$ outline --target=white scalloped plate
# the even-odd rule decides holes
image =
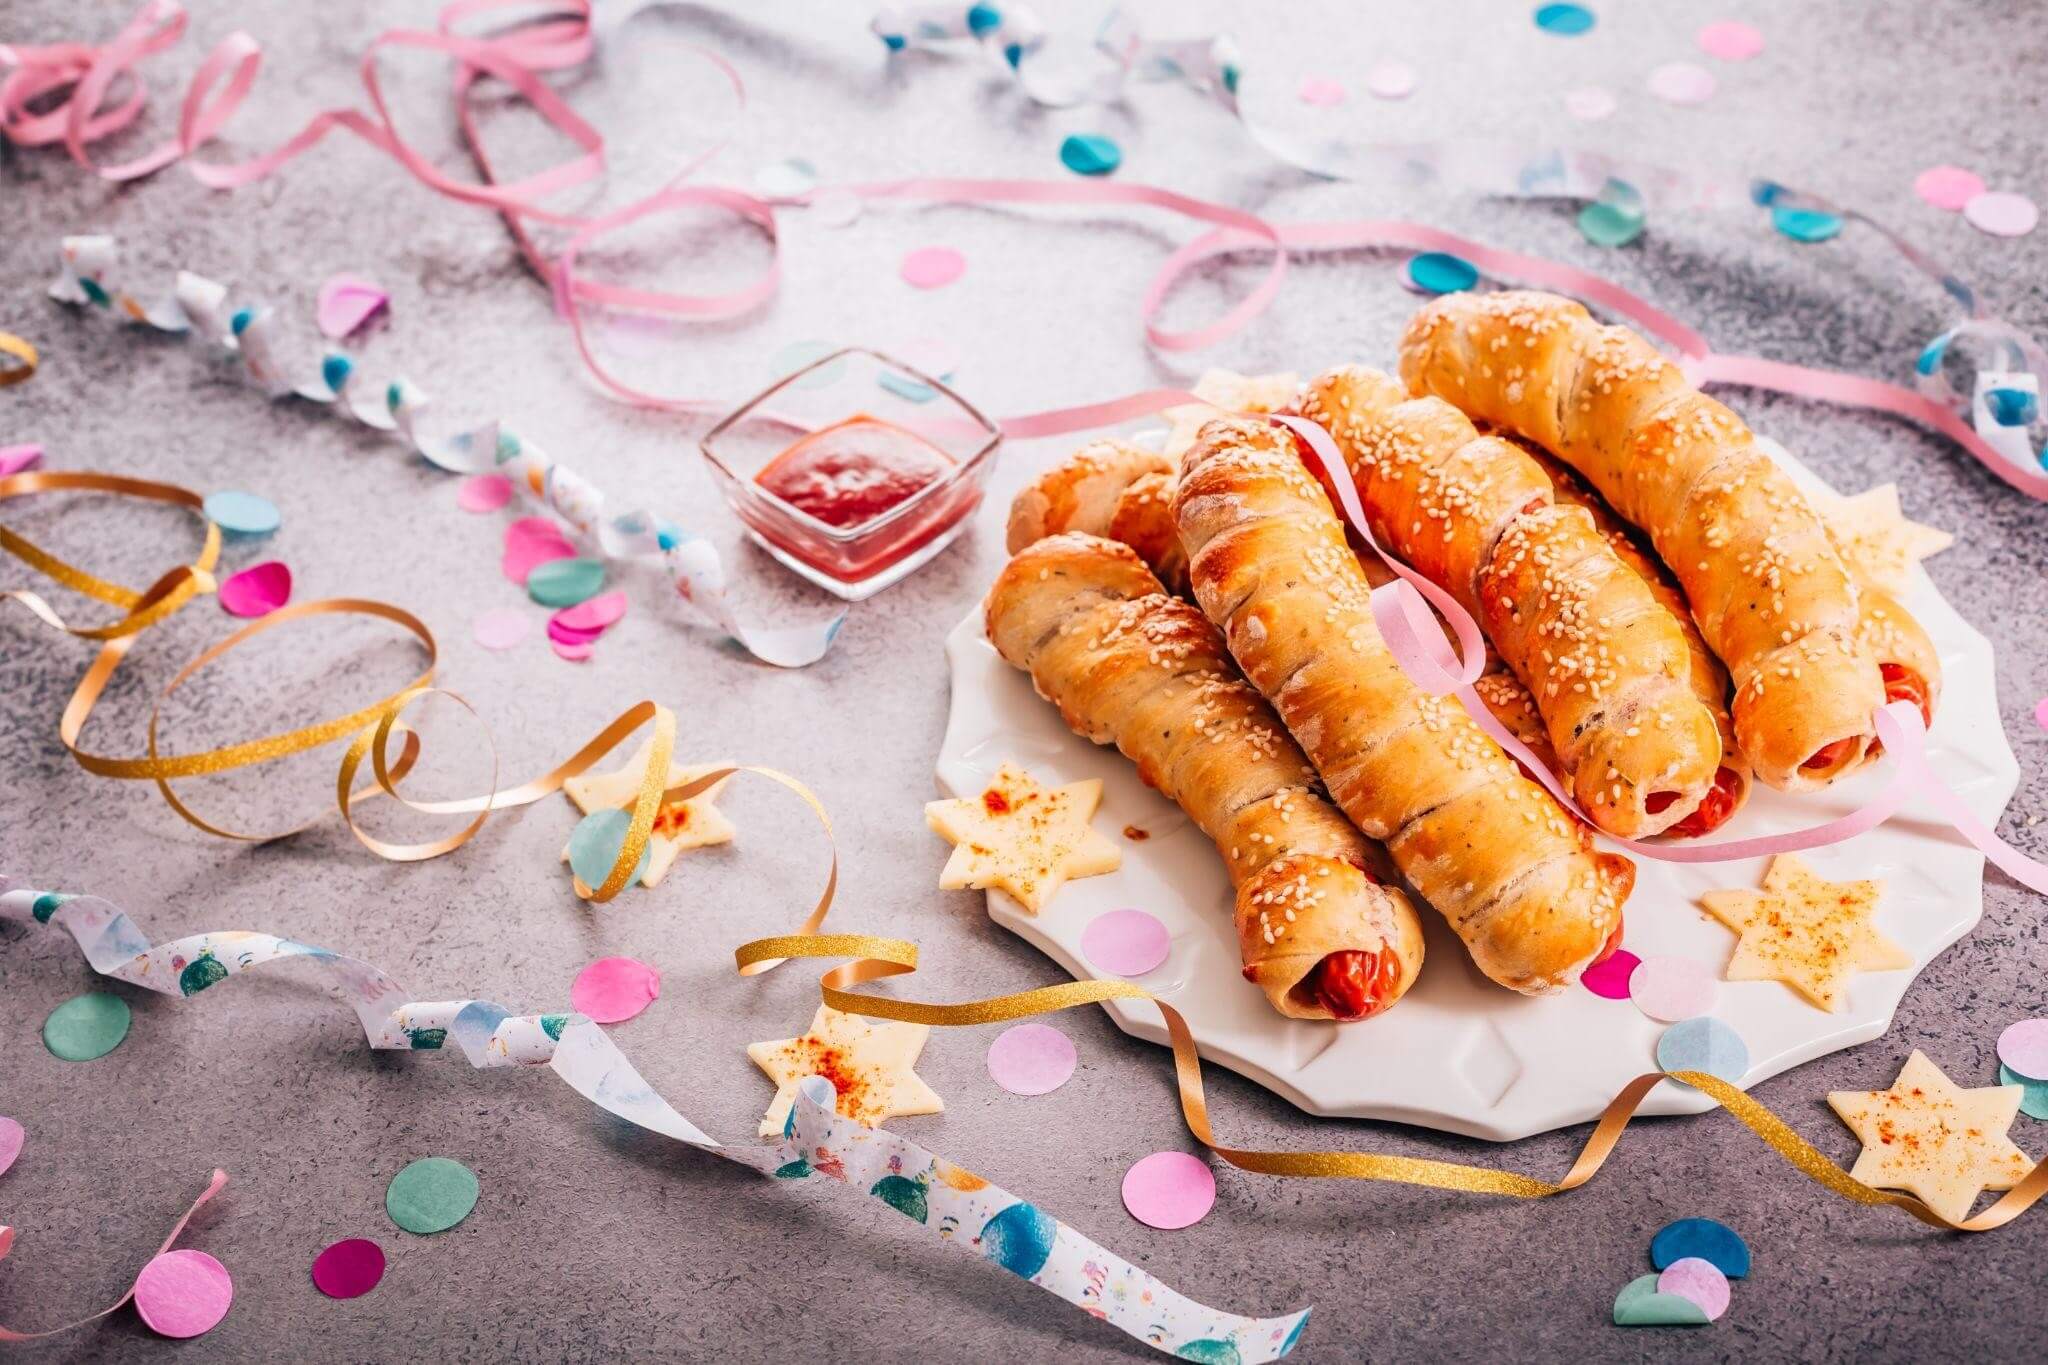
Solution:
[[[1096,824],[1120,841],[1125,857],[1118,873],[1068,883],[1035,918],[1002,893],[988,892],[990,915],[1081,979],[1097,975],[1080,952],[1081,930],[1100,912],[1132,905],[1163,919],[1173,942],[1166,963],[1137,981],[1186,1015],[1203,1056],[1244,1075],[1312,1114],[1398,1121],[1493,1140],[1510,1140],[1593,1119],[1627,1080],[1655,1067],[1654,1046],[1664,1028],[1626,1001],[1604,1000],[1581,988],[1538,1000],[1516,996],[1483,978],[1439,916],[1424,908],[1428,956],[1420,979],[1397,1007],[1378,1018],[1342,1026],[1284,1019],[1242,978],[1231,920],[1232,894],[1219,854],[1176,806],[1145,786],[1121,754],[1073,736],[1023,673],[1006,665],[985,641],[979,607],[947,637],[953,694],[936,776],[949,796],[978,793],[1001,762],[1014,761],[1048,782],[1102,778],[1106,794]],[[1913,969],[1855,975],[1840,1013],[1824,1013],[1779,982],[1721,983],[1714,1014],[1744,1037],[1753,1060],[1743,1086],[1885,1033],[1898,1002],[1919,970],[1975,926],[1981,914],[1983,857],[1916,804],[1860,839],[1804,855],[1824,877],[1878,877],[1886,884],[1876,922],[1913,957]],[[1942,705],[1929,741],[1933,765],[1985,823],[1994,825],[2018,785],[2018,768],[1997,715],[1991,644],[1952,610],[1918,568],[1907,602],[1937,645],[1945,673]],[[1679,955],[1723,967],[1734,937],[1695,906],[1703,890],[1758,885],[1765,861],[1683,866],[1639,859],[1624,943],[1637,955]],[[1867,771],[1819,795],[1795,799],[1760,787],[1720,837],[1760,835],[1818,823],[1866,801],[1882,784],[1883,771]],[[1111,1001],[1104,1006],[1123,1031],[1162,1044],[1168,1040],[1157,1012],[1143,1001]],[[1641,1112],[1658,1115],[1701,1112],[1712,1103],[1699,1093],[1666,1081],[1649,1096]],[[1771,453],[1808,489],[1827,486],[1779,447]],[[1141,842],[1120,836],[1127,827],[1147,831]]]

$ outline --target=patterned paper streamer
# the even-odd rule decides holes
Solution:
[[[358,959],[259,932],[211,931],[155,946],[125,914],[103,898],[38,890],[0,874],[0,919],[66,930],[96,973],[175,998],[196,995],[239,973],[282,959],[303,959],[354,1011],[373,1049],[435,1052],[452,1042],[472,1066],[483,1069],[548,1067],[572,1089],[616,1118],[783,1181],[828,1179],[879,1200],[953,1245],[978,1255],[1163,1352],[1192,1360],[1260,1365],[1289,1353],[1307,1322],[1308,1309],[1267,1319],[1246,1318],[1198,1304],[1034,1205],[898,1135],[837,1116],[831,1083],[818,1076],[805,1080],[779,1143],[723,1146],[657,1094],[603,1029],[577,1013],[515,1015],[501,1005],[478,999],[418,1001],[381,969]]]
[[[193,338],[239,360],[248,377],[274,399],[294,397],[319,404],[372,429],[391,432],[430,464],[456,475],[500,471],[527,500],[558,516],[610,561],[658,561],[687,609],[771,665],[795,668],[822,658],[845,620],[845,609],[822,623],[770,627],[741,621],[730,602],[722,559],[713,544],[644,508],[608,513],[604,492],[496,420],[449,435],[434,434],[423,423],[430,404],[427,395],[403,377],[386,385],[379,401],[353,393],[356,368],[351,356],[327,350],[313,367],[280,357],[276,313],[258,304],[229,308],[227,287],[188,271],[179,271],[173,296],[149,304],[108,280],[116,259],[115,240],[106,236],[66,237],[61,244],[60,273],[47,292],[62,303],[102,307],[134,323]]]

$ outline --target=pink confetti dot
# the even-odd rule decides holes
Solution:
[[[265,561],[240,571],[221,581],[217,590],[221,605],[229,614],[244,618],[259,618],[283,607],[289,602],[292,590],[292,576],[287,566],[279,561]]]
[[[1120,1186],[1124,1204],[1133,1217],[1151,1227],[1168,1231],[1188,1227],[1206,1216],[1215,1202],[1215,1179],[1210,1167],[1198,1158],[1185,1152],[1161,1151],[1143,1158],[1129,1168]]]
[[[1716,88],[1716,80],[1708,70],[1694,63],[1674,62],[1659,66],[1650,73],[1646,85],[1651,94],[1668,103],[1680,106],[1700,105],[1711,98]]]
[[[512,497],[513,487],[509,477],[499,473],[480,473],[464,479],[458,489],[457,502],[462,511],[474,513],[486,513],[505,506]]]
[[[41,444],[32,442],[0,446],[0,477],[6,477],[33,468],[41,462],[45,451]]]
[[[199,1336],[212,1329],[226,1316],[233,1298],[233,1283],[225,1267],[211,1255],[196,1250],[180,1249],[159,1254],[143,1268],[133,1288],[134,1306],[146,1325],[162,1336],[182,1339]]]
[[[2037,723],[2044,729],[2048,729],[2048,697],[2044,697],[2037,705],[2034,713]]]
[[[2021,194],[1998,191],[1976,194],[1963,207],[1964,216],[1973,226],[1990,235],[2005,237],[2023,236],[2032,231],[2038,222],[2038,209],[2032,200]]]
[[[646,964],[630,957],[614,956],[596,960],[580,972],[571,986],[570,1001],[573,1008],[598,1023],[609,1024],[629,1020],[645,1010],[659,996],[660,972]]]
[[[1564,100],[1565,107],[1570,116],[1580,121],[1592,122],[1606,119],[1616,111],[1617,103],[1613,94],[1604,88],[1596,87],[1584,87],[1569,91]]]
[[[1721,21],[1704,26],[1697,34],[1698,45],[1705,54],[1720,60],[1732,62],[1747,61],[1761,54],[1765,46],[1763,34],[1752,25],[1737,21]]]
[[[574,557],[575,549],[554,522],[544,517],[527,517],[514,521],[506,529],[500,568],[508,579],[524,587],[534,567],[557,559]]]
[[[626,612],[628,604],[626,594],[620,590],[612,590],[598,595],[576,605],[563,609],[550,618],[550,625],[558,625],[565,630],[582,633],[601,633],[621,619]]]
[[[387,307],[389,294],[372,281],[350,274],[336,274],[321,285],[316,296],[316,323],[320,331],[329,338],[340,339],[354,332]]]
[[[1587,969],[1582,976],[1582,984],[1593,993],[1603,998],[1616,1000],[1629,998],[1630,992],[1630,979],[1641,961],[1639,957],[1623,948],[1618,948],[1607,959]]]
[[[1073,1042],[1058,1028],[1039,1023],[1025,1023],[1011,1027],[998,1036],[989,1048],[986,1063],[990,1076],[1001,1088],[1014,1094],[1030,1096],[1046,1094],[1064,1085],[1076,1069],[1077,1055]]]
[[[559,658],[571,662],[585,662],[594,655],[595,643],[590,641],[574,642],[551,638],[550,647]]]
[[[1725,1273],[1711,1261],[1701,1257],[1691,1256],[1674,1261],[1659,1274],[1656,1292],[1684,1298],[1699,1307],[1710,1321],[1719,1320],[1730,1304],[1730,1285]]]
[[[1166,960],[1171,941],[1164,924],[1153,915],[1138,909],[1123,909],[1100,914],[1085,927],[1081,940],[1082,950],[1089,962],[1101,970],[1117,976],[1132,977],[1151,971]]]
[[[966,259],[957,249],[941,246],[928,246],[908,252],[901,261],[900,270],[902,278],[914,287],[927,290],[940,288],[959,280],[966,267]]]
[[[1408,65],[1397,62],[1382,62],[1372,67],[1367,74],[1367,88],[1374,97],[1386,100],[1405,99],[1414,92],[1417,84],[1416,72]]]
[[[25,1141],[25,1130],[18,1120],[0,1115],[0,1174],[4,1174],[15,1162],[23,1148]]]
[[[1347,98],[1346,88],[1336,80],[1320,77],[1305,77],[1299,86],[1298,95],[1301,102],[1314,106],[1327,107],[1341,105]]]
[[[481,647],[492,650],[503,650],[513,648],[524,640],[531,631],[531,619],[525,611],[507,608],[488,611],[479,615],[472,624],[473,637]]]
[[[1641,961],[1630,978],[1629,991],[1632,1001],[1650,1018],[1666,1022],[1675,1022],[1704,1015],[1712,1008],[1717,994],[1717,985],[1714,975],[1703,963],[1690,959],[1656,955]]]
[[[369,1292],[380,1282],[386,1267],[386,1256],[376,1242],[363,1238],[352,1238],[333,1243],[320,1252],[312,1263],[311,1276],[314,1284],[324,1294],[333,1299],[353,1299]]]
[[[1985,192],[1986,186],[1981,177],[1966,168],[1945,164],[1925,169],[1914,178],[1913,187],[1917,195],[1934,207],[1953,212],[1960,212],[1970,200]]]
[[[2000,1060],[2015,1073],[2035,1081],[2048,1081],[2048,1017],[2018,1021],[2002,1031],[1997,1044],[1997,1054]]]

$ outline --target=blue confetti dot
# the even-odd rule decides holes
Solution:
[[[1541,30],[1558,36],[1578,36],[1590,31],[1596,24],[1596,15],[1583,5],[1569,3],[1545,4],[1534,11],[1534,24]]]
[[[1785,187],[1771,180],[1758,180],[1752,183],[1750,195],[1753,203],[1762,207],[1768,207],[1774,204],[1787,192]]]
[[[239,337],[253,321],[255,316],[254,308],[245,307],[237,310],[231,317],[230,324],[232,333]]]
[[[980,1234],[984,1254],[1004,1268],[1027,1279],[1042,1269],[1050,1257],[1058,1226],[1056,1221],[1031,1204],[1020,1202],[1006,1208],[987,1221]]]
[[[1921,353],[1916,363],[1916,372],[1923,376],[1935,374],[1953,337],[1953,333],[1948,331],[1928,343]]]
[[[1710,1261],[1730,1279],[1745,1278],[1751,1269],[1751,1253],[1742,1238],[1730,1228],[1715,1220],[1694,1217],[1677,1220],[1665,1226],[1653,1238],[1650,1248],[1653,1265],[1661,1271],[1680,1259],[1696,1257]]]
[[[2035,394],[2023,389],[2011,388],[1995,388],[1987,391],[1985,395],[1988,411],[1998,425],[2010,427],[2028,425],[2038,413],[2038,402]]]
[[[905,36],[898,34],[882,34],[882,40],[888,51],[895,52],[903,50],[907,44]]]
[[[353,362],[345,355],[331,353],[322,358],[322,380],[330,390],[339,392],[347,382],[353,370]]]
[[[1013,43],[1005,46],[1002,53],[1009,65],[1014,69],[1019,67],[1024,50],[1020,44]]]
[[[631,820],[631,811],[621,808],[606,808],[586,815],[572,831],[568,844],[570,866],[575,875],[589,887],[596,888],[606,881],[622,849]],[[643,847],[640,859],[626,884],[636,883],[646,870],[652,852],[650,847]]]
[[[995,7],[987,4],[975,4],[968,10],[966,21],[971,33],[978,37],[993,31],[1001,25],[1002,15]]]
[[[1408,279],[1415,288],[1429,294],[1445,294],[1469,290],[1478,282],[1479,272],[1473,264],[1455,255],[1441,252],[1425,252],[1412,257],[1406,268]]]
[[[206,516],[227,533],[250,536],[269,535],[281,525],[281,515],[273,503],[252,493],[230,490],[212,493],[205,498],[203,506]]]
[[[680,542],[674,532],[666,528],[657,532],[656,538],[658,547],[663,551],[672,550]]]
[[[1838,235],[1843,225],[1840,216],[1821,210],[1777,206],[1772,209],[1773,224],[1779,232],[1795,240],[1807,243],[1824,242]]]
[[[1659,1039],[1656,1051],[1658,1065],[1667,1072],[1686,1071],[1704,1072],[1737,1084],[1749,1068],[1749,1052],[1741,1037],[1728,1026],[1713,1018],[1704,1016],[1685,1020],[1670,1026]]]
[[[1091,134],[1075,134],[1067,137],[1060,147],[1060,159],[1067,168],[1078,174],[1092,176],[1108,175],[1121,165],[1122,153],[1117,144],[1108,137]]]

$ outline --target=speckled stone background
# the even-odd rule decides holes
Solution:
[[[44,1013],[94,980],[65,937],[0,932],[0,1106],[30,1132],[0,1201],[21,1239],[0,1273],[0,1321],[32,1327],[110,1302],[216,1163],[234,1178],[188,1239],[232,1268],[236,1306],[192,1360],[1148,1359],[1146,1349],[916,1231],[879,1203],[780,1187],[612,1123],[544,1076],[474,1072],[453,1056],[372,1055],[349,1015],[284,967],[190,1004],[132,992],[133,1035],[103,1061],[65,1065],[39,1044]],[[845,872],[836,925],[920,940],[919,996],[956,999],[1052,982],[1049,963],[987,922],[978,896],[933,890],[945,850],[921,823],[947,698],[940,642],[999,566],[1006,493],[1064,445],[1016,445],[970,535],[912,581],[857,609],[828,660],[798,673],[763,668],[674,618],[653,575],[628,575],[633,612],[587,665],[473,645],[471,619],[522,600],[496,569],[503,515],[461,514],[454,481],[304,403],[270,403],[184,346],[43,300],[60,234],[113,230],[139,285],[188,266],[281,305],[301,330],[319,280],[352,269],[392,288],[392,317],[357,347],[372,377],[404,371],[464,421],[499,413],[562,460],[720,537],[753,610],[822,615],[827,605],[738,540],[699,467],[691,423],[628,411],[597,396],[495,218],[425,192],[376,152],[338,136],[270,181],[218,195],[178,170],[112,189],[48,149],[0,154],[0,323],[44,348],[44,372],[0,397],[0,439],[46,442],[49,463],[263,491],[284,509],[283,530],[228,560],[286,559],[304,597],[351,594],[407,604],[440,635],[444,678],[487,718],[506,775],[542,770],[631,701],[653,695],[681,711],[686,755],[772,764],[812,782],[838,818]],[[937,1033],[921,1066],[949,1107],[901,1130],[1029,1196],[1199,1298],[1253,1314],[1316,1305],[1300,1358],[2038,1359],[2048,1214],[1983,1237],[1948,1236],[1825,1196],[1723,1115],[1644,1124],[1589,1189],[1533,1205],[1396,1187],[1222,1176],[1214,1214],[1176,1234],[1132,1223],[1116,1190],[1135,1157],[1186,1142],[1162,1055],[1088,1011],[1063,1018],[1083,1061],[1062,1091],[1023,1100],[986,1080],[986,1032]],[[2023,3],[1602,5],[1599,29],[1576,41],[1536,33],[1523,3],[1139,5],[1157,31],[1238,33],[1250,106],[1277,125],[1386,137],[1540,133],[1684,163],[1766,172],[1868,209],[1982,284],[2021,326],[2048,330],[2048,236],[1996,241],[1913,198],[1913,173],[1952,159],[2007,187],[2046,197],[2040,16]],[[0,635],[0,868],[125,903],[158,939],[216,926],[268,930],[377,960],[427,998],[477,994],[521,1008],[561,1007],[583,962],[628,952],[665,972],[663,999],[617,1035],[651,1080],[713,1133],[747,1133],[769,1094],[740,1045],[793,1032],[814,1008],[814,972],[735,980],[730,945],[799,919],[826,863],[811,817],[778,788],[740,782],[726,800],[741,839],[602,909],[579,904],[555,860],[574,813],[559,799],[496,821],[458,854],[420,866],[378,861],[335,824],[258,847],[201,838],[145,788],[87,778],[56,743],[56,714],[91,651],[7,612]],[[1566,208],[1310,184],[1268,163],[1223,117],[1174,87],[1140,88],[1123,107],[1047,113],[968,58],[883,58],[860,5],[809,0],[738,14],[689,7],[646,15],[568,88],[590,118],[619,134],[613,203],[715,137],[733,137],[712,174],[744,183],[765,162],[803,154],[832,179],[925,173],[1055,176],[1066,131],[1105,130],[1128,149],[1123,175],[1293,219],[1400,213],[1610,273],[1733,349],[1897,377],[1949,314],[1866,233],[1802,248],[1745,211],[1668,217],[1626,251],[1583,244]],[[1387,359],[1411,299],[1388,259],[1359,253],[1302,260],[1274,311],[1224,346],[1190,359],[1148,353],[1135,311],[1148,274],[1189,229],[1160,214],[886,208],[838,230],[789,216],[783,293],[750,319],[634,338],[629,363],[675,392],[739,398],[794,340],[948,343],[962,389],[995,412],[1018,412],[1190,379],[1207,363],[1251,370]],[[2048,802],[2048,740],[2031,713],[2048,686],[2044,514],[1941,443],[1902,423],[1732,391],[1737,408],[1845,488],[1898,479],[1909,513],[1961,534],[1931,573],[1996,645],[2002,714],[2027,776],[2003,827],[2010,837]],[[1856,1147],[1823,1104],[1828,1089],[1883,1087],[1915,1046],[1966,1084],[1991,1082],[1997,1031],[2043,1009],[2041,903],[1993,873],[1979,929],[1924,972],[1885,1038],[1762,1084],[1756,1093],[1838,1159]],[[342,1],[317,7],[198,3],[192,41],[150,66],[149,142],[171,127],[179,85],[215,39],[247,26],[270,55],[231,148],[266,148],[318,108],[360,102],[356,57],[380,29],[430,23],[429,5]],[[166,742],[192,749],[334,712],[405,682],[417,659],[386,631],[339,624],[268,636],[173,697]],[[1657,1226],[1691,1213],[1723,1218],[1751,1239],[1757,1271],[1710,1330],[1621,1332],[1606,1318]],[[1221,1131],[1241,1146],[1352,1146],[1561,1172],[1584,1129],[1501,1148],[1380,1125],[1312,1121],[1232,1076],[1210,1076]],[[138,584],[193,543],[179,517],[54,496],[6,508],[6,523]],[[654,226],[597,264],[700,290],[764,262],[759,242],[710,220]],[[149,697],[226,619],[203,603],[139,645],[87,738],[101,752],[139,752]],[[1770,46],[1699,109],[1660,106],[1642,81],[1719,17],[1759,22]],[[427,1153],[474,1166],[483,1199],[458,1230],[421,1240],[392,1229],[380,1205],[388,1177]],[[333,780],[329,753],[192,792],[208,811],[258,824],[318,815]],[[440,166],[466,176],[437,63],[414,54],[386,64],[393,109]],[[316,1250],[354,1234],[382,1242],[391,1271],[367,1299],[328,1303],[306,1277]],[[0,41],[111,35],[125,5],[8,0]],[[140,1360],[172,1351],[125,1312],[23,1358]],[[427,793],[466,791],[485,776],[469,720],[430,713]],[[960,284],[926,295],[896,279],[899,255],[928,242],[958,245],[971,263]],[[1201,322],[1257,278],[1250,260],[1200,277],[1170,302],[1169,322]],[[516,171],[562,153],[517,110],[489,120]],[[1421,87],[1398,106],[1365,97],[1364,71],[1382,57],[1413,64]],[[1622,109],[1605,124],[1570,124],[1560,99],[1584,83],[1613,88]],[[692,41],[736,62],[752,99],[741,121]],[[1309,73],[1348,81],[1351,105],[1309,110],[1293,94]],[[1095,5],[1042,3],[1055,29],[1087,33]],[[378,830],[425,838],[435,827],[376,811]],[[2048,1133],[2022,1117],[2014,1136],[2039,1155]]]

